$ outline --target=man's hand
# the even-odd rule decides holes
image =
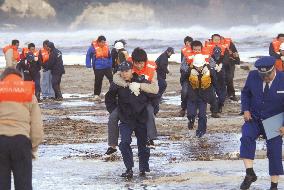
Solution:
[[[281,60],[284,61],[284,56],[281,56]]]
[[[251,113],[248,111],[244,111],[244,120],[246,121],[248,121],[252,120]]]
[[[136,82],[133,82],[129,84],[129,88],[137,97],[140,93],[140,88],[141,84]]]
[[[282,126],[279,131],[280,131],[280,135],[283,136],[284,136],[284,127]]]
[[[239,56],[238,52],[234,52],[236,53],[233,53],[233,57],[238,58],[236,57],[240,57]]]

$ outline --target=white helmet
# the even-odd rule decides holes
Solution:
[[[280,48],[280,50],[284,50],[284,43],[281,43],[279,50]]]
[[[196,54],[193,59],[193,64],[192,62],[193,66],[198,67],[202,67],[205,63],[206,65],[206,61],[204,55],[200,54]]]
[[[114,45],[115,49],[119,50],[124,48],[124,46],[122,42],[119,42],[115,43],[115,47]]]

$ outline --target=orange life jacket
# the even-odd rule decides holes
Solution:
[[[274,39],[272,43],[275,54],[276,53],[280,51],[280,46],[282,42],[278,41],[280,40]]]
[[[225,42],[221,40],[221,43],[212,43],[214,42],[210,39],[207,41],[205,41],[205,47],[208,48],[209,54],[210,55],[214,54],[213,53],[214,46],[215,48],[216,46],[220,47],[222,52],[221,55],[224,55],[225,52],[228,47],[227,48],[227,44],[225,44]]]
[[[16,46],[10,45],[8,45],[4,47],[3,50],[4,55],[9,49],[13,49],[13,59],[17,61],[17,62],[20,61],[20,55]]]
[[[95,55],[97,59],[100,58],[108,58],[109,56],[109,48],[107,44],[105,44],[102,48],[98,46],[97,41],[93,41],[92,44],[95,50]]]
[[[33,81],[23,81],[23,79],[17,75],[13,74],[10,74],[1,81],[0,82],[0,102],[5,101],[9,101],[22,103],[27,102],[31,102],[32,100],[33,95],[35,91],[35,85]]]
[[[155,62],[151,61],[147,61],[144,67],[140,70],[139,70],[134,67],[133,68],[133,72],[140,76],[143,75],[145,76],[145,79],[149,81],[150,82],[151,82],[153,78],[157,67]],[[132,59],[130,58],[127,60],[132,62]]]
[[[184,46],[181,50],[181,51],[185,58],[186,57],[192,52],[192,50],[190,46],[189,46]]]
[[[46,63],[49,59],[49,53],[46,49],[42,48],[40,51],[42,59],[42,63]]]
[[[223,42],[220,42],[226,46],[226,48],[230,49],[229,48],[232,42],[232,39],[230,38],[226,38],[224,37],[220,40]]]
[[[26,47],[22,49],[22,53],[20,57],[21,57],[21,59],[27,58],[26,57],[26,55],[31,51]],[[31,53],[33,53],[35,57],[38,57],[39,51],[35,50]]]

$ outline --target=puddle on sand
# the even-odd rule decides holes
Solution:
[[[39,106],[43,109],[62,109],[66,108],[81,107],[89,107],[97,105],[93,102],[78,100],[70,100],[72,101],[68,101],[56,102],[57,101],[52,102],[44,103]]]
[[[181,99],[180,95],[176,96],[163,96],[163,98],[161,102],[162,103],[172,105],[181,105]]]

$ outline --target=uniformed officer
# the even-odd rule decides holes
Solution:
[[[249,189],[250,185],[258,179],[253,169],[253,160],[255,156],[256,144],[256,139],[261,135],[263,135],[265,139],[266,137],[262,121],[263,120],[278,114],[284,112],[284,93],[280,93],[284,91],[284,73],[277,72],[274,66],[276,59],[270,56],[266,56],[259,59],[255,62],[255,66],[258,70],[251,71],[248,76],[247,80],[241,94],[242,110],[244,113],[244,118],[245,122],[242,128],[242,132],[240,152],[240,156],[243,160],[246,168],[246,176],[239,189]],[[280,127],[280,131],[280,135],[278,136],[267,141],[267,154],[269,161],[269,174],[271,177],[271,185],[270,190],[277,190],[279,175],[283,175],[282,156],[282,137],[279,136],[284,134],[284,127]]]

